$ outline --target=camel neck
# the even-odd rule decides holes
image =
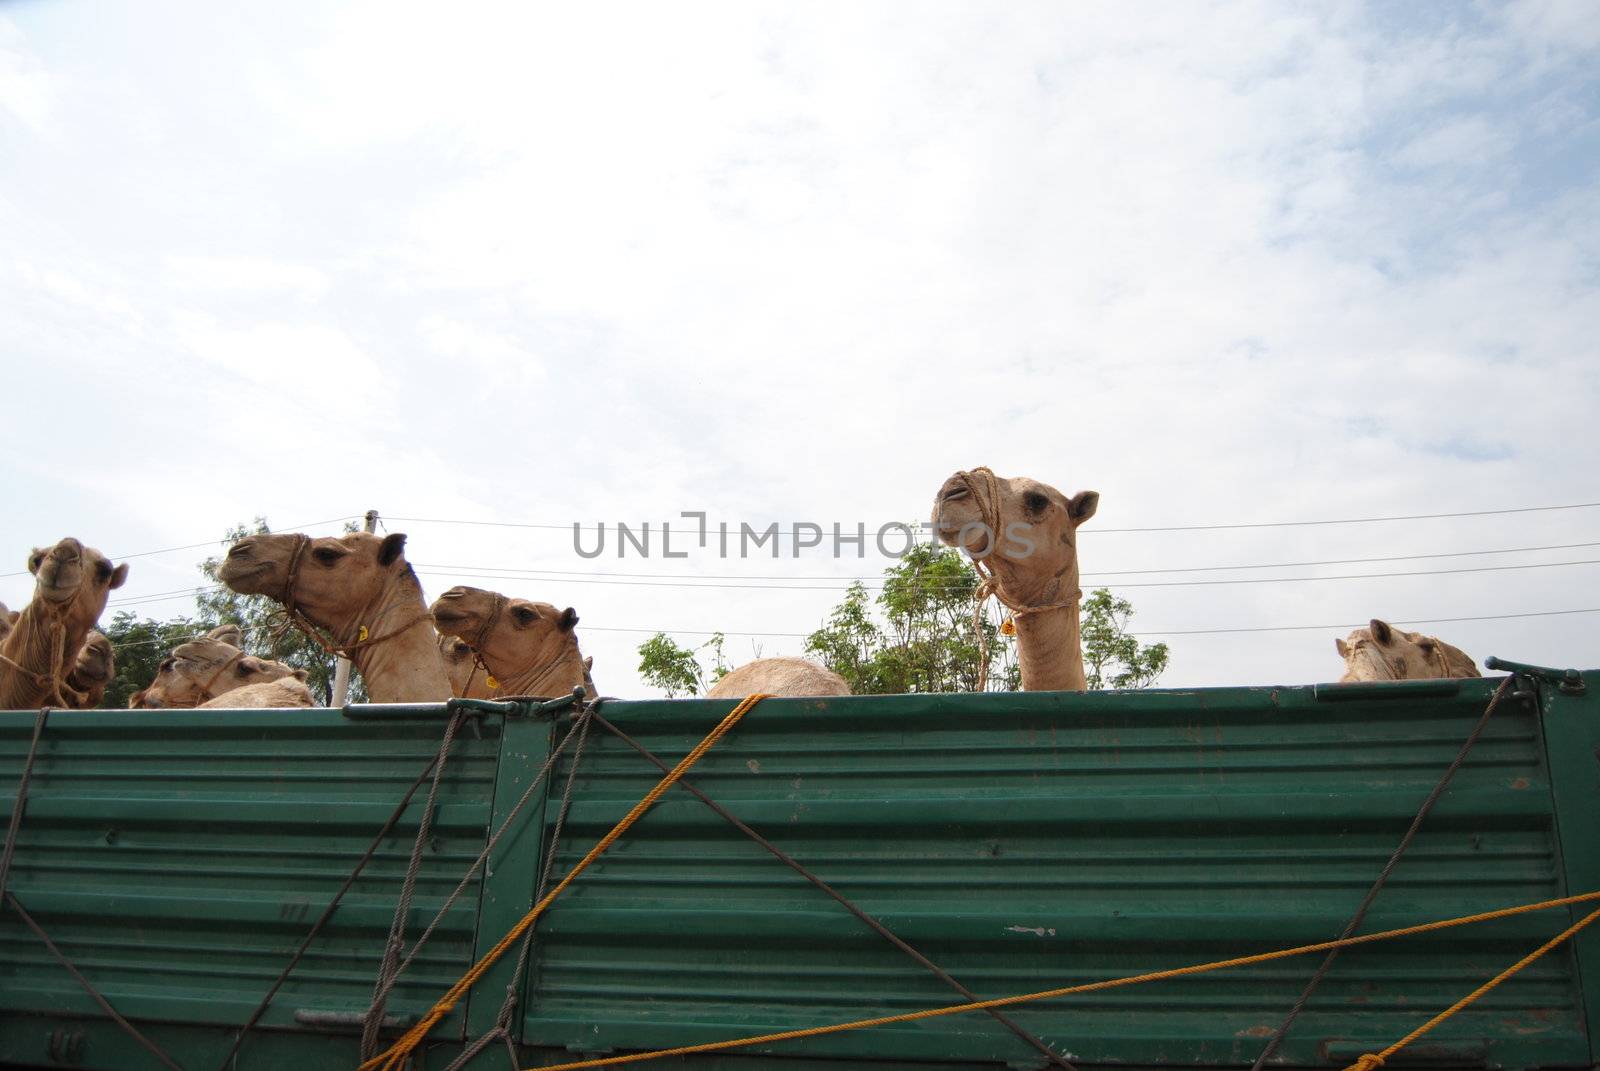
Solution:
[[[1021,685],[1024,691],[1086,690],[1086,679],[1081,651],[1080,601],[1076,599],[1067,605],[1054,609],[1016,615],[1014,619],[1016,629]]]
[[[519,665],[508,659],[484,657],[485,663],[500,683],[495,695],[537,695],[543,697],[556,697],[568,694],[576,687],[582,688],[588,698],[595,698],[596,694],[585,667],[576,636],[570,632],[552,657],[540,657],[537,661]]]
[[[66,660],[76,652],[70,645],[65,611],[35,597],[21,612],[13,628],[0,645],[0,652],[9,662],[0,663],[0,710],[23,709],[61,701],[59,690],[67,672]]]
[[[371,620],[351,621],[341,632],[340,641],[353,648],[349,656],[366,685],[371,703],[445,701],[453,695],[439,654],[437,635],[427,614],[420,587],[408,573],[388,587],[370,614]],[[379,642],[358,646],[362,626],[370,638],[380,638]]]

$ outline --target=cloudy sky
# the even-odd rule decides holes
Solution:
[[[1600,20],[1587,0],[1510,4],[782,4],[503,5],[78,3],[29,1],[0,6],[0,340],[7,425],[0,552],[20,571],[29,548],[71,533],[117,557],[205,542],[257,514],[278,528],[378,510],[408,544],[430,595],[464,582],[577,607],[602,691],[638,695],[636,631],[729,632],[732,655],[796,653],[852,576],[876,577],[888,561],[814,551],[753,559],[578,558],[567,525],[674,520],[686,509],[731,522],[867,526],[922,517],[949,472],[980,464],[1103,496],[1080,544],[1086,585],[1110,584],[1137,606],[1136,626],[1172,644],[1169,686],[1292,683],[1336,678],[1335,636],[1375,615],[1420,625],[1469,651],[1558,665],[1600,666],[1600,509],[1587,507],[1372,523],[1223,527],[1600,503]],[[118,604],[155,617],[185,613],[204,547],[136,557]],[[0,576],[0,601],[25,603],[29,577]]]

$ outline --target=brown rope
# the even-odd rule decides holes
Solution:
[[[5,894],[30,786],[38,749],[51,709],[47,706],[40,708],[37,714],[28,752],[25,758],[3,848],[0,852],[0,895]]]
[[[66,645],[67,627],[65,619],[52,613],[48,624],[42,629],[30,618],[29,624],[30,630],[25,636],[26,644],[25,657],[42,653],[46,665],[50,667],[50,673],[40,673],[0,653],[0,661],[11,667],[45,691],[35,699],[43,704],[70,707],[68,692],[83,697],[66,684]],[[39,642],[39,636],[47,637],[44,645]],[[30,698],[29,705],[36,701]]]
[[[985,603],[992,596],[1009,610],[1014,618],[1066,608],[1079,602],[1083,596],[1080,588],[1065,598],[1040,604],[1018,604],[1002,591],[1000,578],[985,559],[995,552],[1001,528],[1000,524],[998,479],[988,466],[980,466],[971,470],[962,470],[956,474],[977,506],[988,540],[983,557],[968,555],[981,581],[974,592],[973,628],[980,650],[980,658],[977,691],[985,691],[987,683],[990,655],[988,634],[982,629],[982,617]],[[1071,559],[1051,579],[1056,586],[1071,564]],[[982,476],[981,484],[973,479]]]
[[[1451,763],[1422,804],[1403,837],[1338,938],[1340,942],[1352,936],[1364,920],[1373,903],[1412,843],[1420,828],[1478,740],[1515,677],[1509,676],[1503,680]],[[1284,1019],[1253,1064],[1251,1071],[1260,1071],[1265,1063],[1275,1052],[1336,960],[1341,949],[1336,947],[1329,951]]]
[[[813,886],[833,899],[875,932],[968,1000],[976,1001],[981,998],[885,926],[732,813],[728,811],[687,780],[680,778],[676,784],[692,794],[715,813],[763,848]],[[989,1014],[1019,1038],[1038,1051],[1052,1063],[1066,1071],[1076,1071],[1075,1067],[1038,1038],[998,1009],[988,1008]],[[597,723],[662,771],[671,769],[666,763],[596,711],[592,714]]]
[[[50,953],[72,976],[109,1017],[166,1067],[179,1071],[183,1070],[159,1048],[142,1035],[133,1025],[116,1011],[105,998],[65,955],[7,887],[22,820],[25,811],[38,749],[50,712],[50,707],[41,707],[37,714],[29,749],[23,765],[3,850],[0,854],[0,901],[13,909],[24,923],[42,942]]]
[[[26,910],[14,894],[7,892],[4,898],[6,904],[11,907],[63,968],[67,970],[83,989],[110,1018],[119,1027],[150,1053],[160,1063],[173,1071],[183,1071],[182,1067],[145,1036],[117,1011],[59,948]]]
[[[324,629],[309,618],[296,605],[295,590],[304,553],[311,541],[311,537],[303,533],[295,533],[296,544],[290,558],[282,602],[287,624],[292,622],[328,654],[337,657],[351,658],[352,652],[373,646],[402,634],[419,624],[431,620],[431,616],[425,611],[401,626],[376,636],[359,637],[351,642],[336,642],[322,636]],[[381,610],[361,615],[375,618]],[[358,629],[365,632],[365,626],[358,624]],[[381,591],[376,601],[381,601]],[[333,630],[326,629],[330,636]]]
[[[373,998],[364,1019],[360,1050],[361,1058],[366,1059],[375,1053],[388,997],[399,977],[397,963],[404,948],[405,926],[422,860],[422,851],[429,838],[440,784],[455,736],[466,715],[466,711],[457,711],[449,716],[433,768],[429,793],[420,818],[392,920],[375,984]]]
[[[413,781],[343,883],[310,929],[244,1025],[240,1029],[229,1052],[219,1066],[219,1071],[228,1071],[245,1038],[265,1013],[277,993],[310,946],[331,918],[348,892],[398,823],[423,783],[429,778],[439,759],[436,753]]]
[[[199,702],[203,703],[217,697],[217,693],[212,690],[215,683],[226,671],[244,658],[247,654],[240,648],[232,657],[225,661],[222,665],[204,684],[200,686],[201,698]]]

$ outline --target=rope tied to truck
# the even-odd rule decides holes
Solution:
[[[1482,714],[1464,741],[1455,757],[1424,801],[1396,848],[1340,934],[1341,938],[1351,937],[1360,926],[1379,894],[1413,842],[1421,827],[1488,725],[1492,716],[1515,680],[1515,676],[1507,676],[1500,683]],[[1315,971],[1290,1010],[1252,1065],[1251,1071],[1260,1071],[1282,1042],[1339,955],[1339,949],[1332,949]]]
[[[1212,962],[1024,994],[815,1027],[637,1053],[547,1065],[528,1071],[574,1071],[761,1045],[1012,1006],[1269,962],[1306,954],[1373,943],[1510,917],[1536,911],[1600,901],[1600,890],[1587,893],[1348,938]],[[1518,971],[1600,918],[1599,908],[1393,1046],[1378,1054],[1367,1054],[1345,1071],[1378,1071],[1389,1056],[1466,1007]]]
[[[24,760],[3,848],[0,852],[0,907],[9,906],[52,956],[70,975],[111,1020],[160,1063],[172,1071],[182,1071],[181,1067],[157,1045],[146,1037],[112,1006],[105,997],[61,950],[7,886],[41,740],[52,708],[45,706],[38,710],[27,754]]]
[[[757,693],[744,698],[586,854],[550,892],[543,897],[437,1001],[429,1011],[389,1049],[359,1065],[359,1071],[398,1071],[432,1028],[451,1011],[465,994],[577,878],[659,800],[672,785],[701,758],[754,707],[769,695]]]

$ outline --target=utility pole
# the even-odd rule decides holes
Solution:
[[[342,655],[336,658],[335,673],[332,690],[332,707],[341,707],[345,705],[348,693],[351,662]],[[377,510],[368,510],[365,514],[364,532],[375,533],[379,515]]]

